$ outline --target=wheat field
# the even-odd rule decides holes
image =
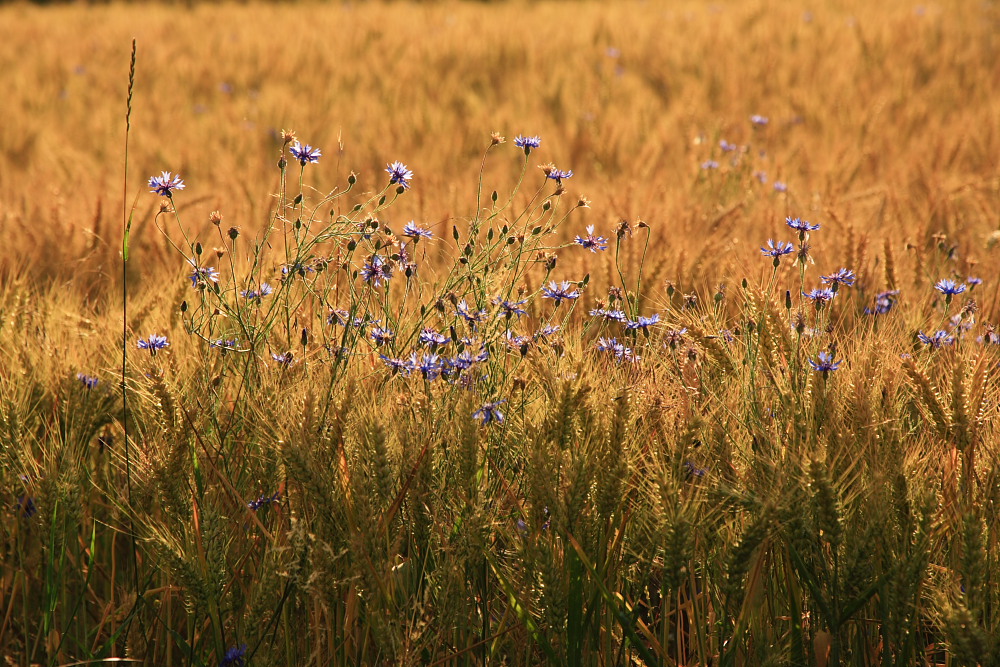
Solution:
[[[108,664],[183,665],[1000,665],[1000,175],[1000,6],[995,2],[543,2],[70,4],[0,6],[0,650],[8,666]]]

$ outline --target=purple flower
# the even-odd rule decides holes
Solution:
[[[245,656],[247,648],[246,644],[234,647],[227,650],[223,658],[219,663],[219,667],[246,667]]]
[[[856,279],[856,276],[854,272],[846,268],[842,268],[829,276],[821,276],[821,280],[825,283],[834,285],[835,286],[839,284],[847,286],[853,285]]]
[[[526,155],[529,154],[532,148],[538,148],[540,145],[540,136],[534,136],[530,137],[518,135],[514,140],[514,145],[520,148],[524,149]]]
[[[887,314],[892,308],[895,302],[895,297],[899,295],[899,290],[886,290],[875,295],[875,306],[874,310],[870,308],[865,308],[865,314]]]
[[[410,364],[413,369],[419,371],[426,380],[432,381],[437,378],[443,369],[443,364],[438,354],[422,354],[418,362],[416,353],[411,354]]]
[[[724,139],[719,141],[719,145],[720,149],[724,152],[729,152],[733,151],[737,149],[736,145],[729,142]]]
[[[481,425],[484,426],[492,422],[500,424],[504,422],[504,416],[498,407],[507,400],[503,399],[492,402],[486,403],[472,414],[473,419],[481,420]]]
[[[321,155],[320,150],[309,145],[303,145],[298,141],[296,141],[289,149],[293,156],[304,166],[308,163],[314,163],[318,162]]]
[[[664,337],[665,345],[669,346],[672,349],[676,349],[683,341],[683,337],[688,331],[687,327],[679,329],[671,329],[667,331]]]
[[[585,248],[590,250],[595,253],[599,250],[603,251],[607,249],[608,241],[605,237],[594,235],[594,225],[588,225],[586,229],[588,234],[586,237],[576,236],[575,242]]]
[[[551,324],[540,327],[532,337],[536,340],[542,337],[546,339],[560,332],[560,325],[549,325]]]
[[[814,361],[812,358],[808,360],[814,371],[820,372],[825,374],[831,371],[837,370],[844,361],[840,361],[834,362],[832,356],[829,352],[823,351],[818,353],[818,359]]]
[[[641,316],[635,321],[630,321],[626,323],[626,328],[629,330],[640,330],[647,331],[649,327],[657,324],[660,320],[660,314],[654,314],[650,317],[645,317]]]
[[[942,279],[933,286],[940,292],[948,297],[962,293],[966,291],[967,287],[964,283],[956,283],[956,281],[949,279]]]
[[[370,261],[363,266],[361,273],[365,282],[370,282],[376,287],[380,287],[383,280],[387,281],[392,278],[393,267],[378,255],[373,255]]]
[[[711,170],[718,169],[720,165],[717,161],[713,160],[707,160],[701,164],[701,170]]]
[[[625,312],[620,310],[597,309],[593,309],[588,313],[593,317],[601,318],[607,321],[617,322],[623,324],[628,324],[628,318]]]
[[[791,242],[776,241],[768,238],[767,247],[761,247],[761,250],[764,255],[772,257],[777,260],[781,256],[794,252],[794,246]]]
[[[690,478],[695,477],[701,478],[705,475],[707,471],[705,469],[697,467],[693,462],[689,461],[685,461],[683,465],[685,470],[686,475]]]
[[[627,360],[638,360],[640,357],[635,356],[633,350],[621,343],[615,338],[608,338],[600,337],[595,346],[598,351],[611,353],[618,361]]]
[[[272,359],[280,365],[285,367],[289,366],[293,363],[294,359],[292,352],[289,351],[283,354],[272,353]]]
[[[151,189],[150,192],[171,198],[173,190],[181,190],[185,188],[183,180],[177,175],[172,175],[171,172],[163,171],[159,177],[154,176],[150,178],[148,185]]]
[[[237,345],[237,341],[234,339],[218,339],[210,342],[210,348],[220,348],[224,352],[231,350],[236,349]]]
[[[813,300],[818,306],[823,305],[831,300],[836,296],[836,292],[834,290],[827,288],[816,288],[807,293],[802,291],[803,296]]]
[[[970,287],[970,289],[983,283],[981,278],[969,276],[966,281]]]
[[[517,335],[508,330],[505,334],[502,341],[507,348],[512,351],[518,351],[523,355],[527,353],[528,349],[533,342],[532,338],[527,336]]]
[[[820,228],[820,224],[811,224],[798,218],[786,217],[786,224],[791,228],[797,230],[801,233],[817,230]]]
[[[267,283],[265,282],[260,284],[259,290],[248,290],[241,292],[241,295],[249,301],[260,301],[265,297],[273,293],[273,288]]]
[[[933,349],[938,349],[945,345],[949,345],[953,344],[955,340],[953,336],[944,330],[940,330],[928,336],[922,330],[917,333],[918,339],[924,344],[929,346]]]
[[[395,333],[392,331],[386,328],[376,326],[371,329],[370,334],[373,340],[378,346],[382,346],[391,342],[395,337]]]
[[[563,281],[559,284],[552,280],[547,287],[543,288],[543,297],[554,299],[557,307],[565,299],[577,299],[580,295],[580,291],[572,289],[572,284],[568,281]]]
[[[419,341],[432,349],[447,344],[451,339],[432,328],[428,327],[423,329],[419,337]]]
[[[773,186],[773,190],[776,192],[783,193],[787,192],[787,184],[780,181],[776,181]]]
[[[546,170],[546,178],[554,180],[559,184],[561,184],[562,179],[566,179],[571,178],[574,174],[572,170],[567,171],[555,168],[551,168]]]
[[[406,190],[411,186],[409,182],[413,177],[413,172],[407,168],[407,166],[398,161],[387,165],[386,171],[391,175],[390,184],[398,184]]]
[[[411,238],[417,241],[421,238],[431,239],[433,235],[429,230],[421,228],[411,221],[405,225],[403,229],[403,235]]]
[[[470,310],[465,298],[456,305],[455,314],[459,316],[463,319],[474,329],[476,324],[480,322],[487,314],[485,310],[481,310],[477,312]]]
[[[249,509],[256,512],[262,507],[278,501],[280,497],[280,492],[275,492],[272,496],[262,495],[258,499],[248,502],[247,505]]]
[[[383,354],[378,355],[386,365],[395,373],[400,373],[408,376],[413,368],[409,360],[395,358],[391,358]]]
[[[520,307],[528,302],[524,300],[512,302],[507,300],[503,300],[499,295],[493,299],[493,303],[499,306],[499,311],[498,315],[509,319],[516,314],[519,317],[526,314],[526,311]]]
[[[100,380],[96,377],[87,375],[87,374],[81,372],[76,374],[76,379],[80,381],[88,390],[93,390],[98,384]]]
[[[316,272],[312,266],[305,265],[300,262],[294,262],[282,265],[281,271],[283,278],[292,274],[297,274],[304,279],[306,273]]]
[[[219,277],[219,272],[213,267],[198,267],[197,262],[192,259],[188,262],[192,265],[193,271],[189,278],[192,283],[192,287],[207,286],[208,282],[218,283]]]
[[[753,125],[758,127],[765,126],[769,123],[769,119],[766,117],[758,114],[750,115],[750,120]]]
[[[145,349],[149,350],[151,355],[155,355],[157,351],[169,346],[168,340],[166,336],[156,334],[152,334],[146,339],[139,339],[136,346],[140,349]]]

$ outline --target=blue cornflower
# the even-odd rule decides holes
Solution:
[[[600,337],[595,346],[598,351],[608,352],[614,355],[617,360],[638,360],[632,349],[619,342],[616,338],[608,338]]]
[[[819,288],[811,290],[810,292],[802,292],[802,295],[814,301],[818,308],[831,300],[836,296],[836,292],[834,290],[827,288]]]
[[[551,166],[545,167],[546,178],[554,180],[561,185],[561,180],[571,178],[574,174],[572,170],[562,170]]]
[[[865,308],[865,314],[886,314],[893,308],[895,301],[895,297],[899,295],[899,290],[888,290],[876,294],[874,301],[875,305],[875,309],[869,308]]]
[[[380,346],[390,343],[395,337],[395,333],[392,331],[386,328],[375,326],[371,330],[370,334],[374,342],[379,346]]]
[[[447,344],[451,339],[432,328],[426,326],[422,331],[419,337],[419,341],[432,349]]]
[[[922,330],[917,333],[918,339],[924,344],[929,346],[933,349],[937,349],[945,345],[951,345],[955,341],[954,336],[943,330],[940,330],[928,336]]]
[[[297,274],[301,277],[304,278],[307,273],[315,272],[315,268],[298,261],[282,265],[281,272],[283,277],[286,277],[292,274]]]
[[[683,341],[683,337],[689,331],[686,327],[679,329],[671,329],[666,332],[664,336],[664,344],[672,349],[676,349]]]
[[[949,279],[942,279],[933,286],[940,292],[948,297],[962,293],[966,291],[967,287],[964,283],[956,283],[956,281]]]
[[[969,276],[966,281],[970,287],[970,289],[983,283],[981,278]]]
[[[831,353],[824,351],[818,352],[818,360],[814,361],[812,358],[808,360],[814,371],[820,372],[825,374],[831,371],[837,370],[844,361],[840,361],[834,362]]]
[[[701,164],[701,170],[711,170],[718,169],[720,165],[717,161],[713,160],[707,160]]]
[[[794,246],[791,242],[777,241],[768,238],[767,247],[761,247],[761,250],[764,255],[772,257],[776,262],[779,261],[779,257],[794,252]]]
[[[414,221],[411,221],[405,225],[403,229],[403,235],[412,238],[415,242],[422,238],[431,239],[433,236],[431,231],[420,227],[415,224]]]
[[[520,307],[528,302],[524,300],[512,302],[507,300],[503,300],[499,295],[493,299],[493,303],[500,307],[498,315],[508,318],[508,319],[515,315],[519,317],[526,314],[526,311]]]
[[[273,288],[267,283],[265,282],[260,284],[259,289],[255,290],[248,290],[241,292],[241,295],[249,301],[260,301],[265,297],[273,293]]]
[[[218,339],[210,342],[210,348],[221,348],[223,352],[237,348],[237,341],[234,339]]]
[[[565,299],[577,299],[580,295],[580,291],[572,289],[572,284],[568,281],[563,281],[559,284],[552,280],[547,287],[543,288],[543,297],[554,299],[557,307]]]
[[[348,311],[340,308],[335,308],[330,311],[327,320],[327,324],[343,326],[344,327],[353,326],[357,328],[364,326],[367,322],[364,316],[357,316],[352,319]]]
[[[459,316],[463,319],[474,329],[476,324],[480,322],[487,314],[485,310],[481,310],[477,312],[470,310],[465,298],[456,305],[455,314]]]
[[[166,336],[156,334],[152,334],[146,339],[139,339],[136,346],[140,349],[146,349],[150,351],[151,355],[155,355],[157,351],[169,346],[168,340]]]
[[[620,310],[611,310],[599,308],[597,309],[593,309],[589,312],[589,316],[601,318],[608,321],[617,322],[623,324],[627,324],[629,320],[625,312]]]
[[[733,144],[729,142],[722,138],[719,142],[720,149],[724,152],[730,152],[736,150],[737,145]]]
[[[753,125],[758,127],[765,126],[769,123],[769,119],[766,117],[758,114],[750,115],[750,120]]]
[[[512,351],[517,351],[525,355],[533,341],[532,337],[515,334],[508,330],[501,341]]]
[[[151,189],[150,192],[171,198],[173,190],[181,190],[185,188],[183,180],[177,175],[172,175],[171,172],[163,171],[159,177],[154,176],[150,178],[148,185]]]
[[[755,171],[752,176],[757,179],[760,184],[766,184],[768,179],[767,173],[763,171]]]
[[[526,155],[529,154],[532,148],[539,148],[541,140],[539,136],[530,136],[532,137],[518,135],[514,141],[514,145],[520,148],[524,149]]]
[[[504,398],[496,401],[487,403],[473,413],[471,418],[481,420],[482,427],[492,422],[500,424],[504,422],[504,416],[498,407],[507,401]]]
[[[783,193],[787,192],[787,184],[780,181],[776,181],[773,186],[773,190],[776,192]]]
[[[280,492],[275,492],[272,496],[262,495],[258,499],[248,502],[247,505],[249,509],[256,512],[262,507],[278,501],[280,497]]]
[[[841,268],[836,272],[828,276],[821,276],[821,280],[825,283],[834,285],[833,289],[836,290],[836,286],[840,284],[847,286],[852,286],[856,280],[856,276],[854,272],[845,268]]]
[[[14,509],[15,512],[20,512],[22,517],[26,519],[29,519],[37,513],[37,508],[33,497],[22,494],[17,497]]]
[[[693,462],[689,461],[685,461],[683,465],[685,470],[686,475],[690,478],[695,477],[701,478],[705,475],[707,471],[705,469],[697,467]]]
[[[386,171],[391,175],[390,184],[398,184],[406,190],[411,186],[409,182],[413,177],[413,172],[407,168],[407,166],[398,161],[387,165]]]
[[[219,667],[245,667],[246,663],[245,658],[245,654],[248,646],[244,644],[228,649],[219,664]]]
[[[393,267],[381,257],[377,255],[373,255],[370,261],[364,264],[361,273],[365,282],[371,282],[376,287],[380,287],[383,280],[387,281],[392,278]]]
[[[628,321],[625,327],[629,330],[641,330],[646,331],[651,326],[658,324],[660,320],[660,316],[658,313],[648,317],[641,316],[635,321]]]
[[[575,242],[585,248],[590,250],[595,253],[599,250],[603,251],[607,249],[608,245],[608,240],[604,237],[594,235],[594,225],[588,225],[586,229],[588,233],[586,237],[576,236]]]
[[[207,286],[208,282],[218,283],[219,279],[219,272],[213,267],[199,267],[194,259],[188,260],[192,267],[193,271],[189,278],[191,280],[193,289],[200,286]]]
[[[320,150],[309,145],[302,145],[299,141],[295,141],[293,145],[289,149],[292,155],[304,166],[308,163],[314,163],[318,162],[321,155]]]
[[[458,371],[463,371],[469,369],[478,360],[467,350],[461,352],[452,358],[445,359],[445,363],[453,370]]]
[[[412,353],[410,363],[414,370],[420,371],[424,378],[431,381],[437,378],[443,370],[443,364],[438,354],[422,354],[418,362],[416,353]]]
[[[409,360],[389,357],[383,354],[378,355],[386,365],[395,373],[400,373],[407,376],[413,368]]]
[[[273,360],[280,365],[285,367],[289,366],[293,363],[294,359],[292,352],[289,351],[283,354],[273,353],[271,355]]]
[[[820,228],[820,224],[811,224],[798,218],[786,217],[786,224],[791,228],[797,230],[801,233],[817,230]]]
[[[94,376],[90,376],[82,372],[77,373],[76,377],[88,390],[92,390],[97,386],[99,382],[98,378]]]
[[[541,327],[534,333],[534,339],[544,338],[548,338],[560,332],[560,326],[548,324]]]

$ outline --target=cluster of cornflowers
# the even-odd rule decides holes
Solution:
[[[379,355],[383,362],[393,373],[408,376],[419,373],[422,378],[428,381],[433,381],[439,378],[449,381],[453,381],[476,365],[489,360],[488,350],[482,349],[478,354],[474,354],[468,350],[461,351],[452,357],[443,356],[435,352],[425,353],[411,352],[410,358],[394,358],[383,354]]]
[[[600,337],[595,346],[598,351],[606,353],[612,356],[619,362],[626,361],[637,362],[642,358],[630,348],[623,343],[618,341],[616,337],[608,338]]]

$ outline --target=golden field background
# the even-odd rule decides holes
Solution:
[[[113,273],[120,240],[125,96],[130,40],[139,42],[127,199],[138,196],[139,246],[160,259],[162,243],[147,223],[156,203],[143,186],[148,177],[165,169],[183,175],[186,224],[207,229],[207,212],[221,209],[228,221],[251,227],[264,221],[276,183],[277,132],[287,127],[324,152],[323,162],[309,173],[311,186],[327,191],[356,171],[365,190],[381,188],[384,163],[400,159],[416,173],[415,189],[390,211],[393,221],[415,219],[442,231],[473,212],[480,157],[492,133],[541,135],[543,144],[530,160],[575,170],[567,196],[586,195],[593,207],[574,218],[571,235],[590,223],[606,233],[621,219],[643,219],[652,225],[658,278],[679,281],[681,289],[754,275],[761,263],[756,248],[778,232],[786,214],[824,222],[833,233],[817,259],[823,272],[839,267],[858,253],[843,244],[865,245],[861,275],[874,269],[883,237],[901,248],[929,249],[937,232],[963,242],[962,262],[994,262],[984,240],[1000,226],[998,14],[995,3],[973,2],[925,6],[909,3],[546,3],[298,4],[4,7],[0,31],[0,83],[4,121],[0,127],[0,233],[5,238],[4,265],[18,265],[36,276],[65,277]],[[729,165],[716,146],[721,138],[750,149],[743,163],[768,174],[763,186]],[[517,167],[492,159],[484,190],[510,188]],[[754,133],[748,118],[754,113],[769,117],[769,126]],[[704,173],[698,165],[712,157],[723,164],[718,172]],[[774,181],[788,183],[787,196],[772,192]]]
[[[1000,664],[1000,484],[996,324],[1000,316],[1000,11],[996,2],[610,2],[3,5],[0,11],[0,495],[0,594],[0,654],[25,667],[129,657],[146,663],[245,666],[229,654],[244,647],[251,665],[547,664]],[[324,152],[304,173],[308,205],[357,174],[357,187],[337,207],[335,242],[304,246],[309,258],[346,257],[343,267],[281,279],[283,226],[261,265],[251,267],[252,234],[297,214],[298,164],[288,166],[288,189],[278,196],[282,128]],[[325,319],[334,306],[398,327],[397,356],[412,352],[424,325],[478,337],[489,356],[467,383],[388,372],[366,326],[338,327]],[[396,233],[411,219],[434,232],[416,276],[376,289],[350,273],[394,241],[384,228],[370,234],[346,210],[387,187],[386,163],[398,160],[414,171],[413,186],[377,216]],[[180,174],[188,186],[172,198],[179,220],[224,273],[219,290],[189,278],[176,221],[146,182],[163,170]],[[818,223],[807,261],[761,257],[767,239],[794,241],[786,215]],[[857,272],[857,282],[823,310],[799,294],[843,266]],[[610,286],[622,290],[629,317],[664,316],[642,332],[584,314],[608,303]],[[550,162],[575,172],[553,218],[538,205],[555,187],[535,166]],[[525,316],[462,318],[458,299],[495,313],[497,294],[528,300]],[[516,134],[541,136],[513,205],[498,209],[521,171]],[[122,333],[122,222],[133,206],[128,313]],[[127,177],[124,181],[125,101],[132,39],[138,47]],[[546,280],[584,281],[581,300],[557,305],[540,291]],[[634,347],[642,363],[594,350],[612,332]],[[589,224],[612,242],[605,254],[571,245]],[[943,299],[934,282],[971,276],[983,284]],[[170,348],[149,355],[135,343],[154,332],[170,336]],[[890,313],[864,314],[886,289],[900,290]],[[266,303],[240,292],[267,279],[278,289]],[[477,216],[480,165],[495,130],[508,139],[488,154]],[[924,345],[917,331],[956,335],[955,345]],[[507,415],[487,425],[472,418],[491,403]],[[814,370],[820,351],[845,362],[840,370]],[[216,335],[241,338],[227,351],[209,345]],[[238,245],[220,237],[231,224],[244,230]],[[546,232],[584,197],[558,229],[559,249]],[[231,265],[209,250],[220,242],[230,248]],[[549,323],[564,326],[558,337],[538,334]],[[615,244],[622,220],[636,232]],[[525,247],[559,252],[539,261]]]

